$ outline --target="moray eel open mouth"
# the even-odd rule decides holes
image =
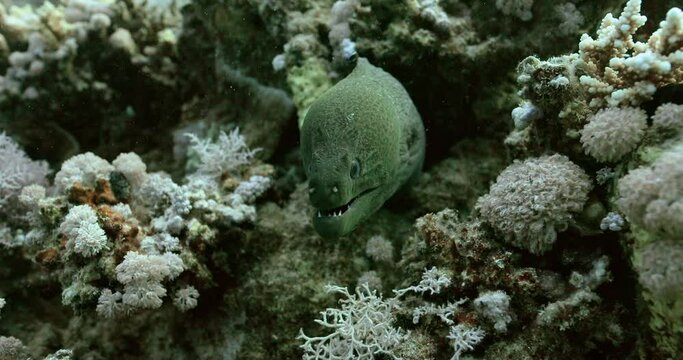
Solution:
[[[339,217],[344,215],[352,208],[354,203],[359,199],[369,194],[380,187],[374,187],[364,191],[355,197],[345,204],[338,207],[333,208],[329,209],[318,209],[316,213],[316,218],[319,219],[330,218],[334,218]]]

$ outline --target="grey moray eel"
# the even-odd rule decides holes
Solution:
[[[306,115],[300,130],[300,142],[304,168],[309,181],[309,198],[316,210],[313,216],[313,225],[317,232],[324,237],[338,237],[348,234],[371,216],[404,185],[420,175],[425,155],[425,133],[421,118],[409,95],[400,82],[387,72],[373,65],[366,58],[359,58],[353,71],[314,101]]]

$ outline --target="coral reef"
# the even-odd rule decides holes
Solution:
[[[0,359],[393,359],[416,360],[584,358],[674,359],[683,357],[683,102],[683,13],[677,0],[542,1],[386,0],[38,0],[0,4]],[[348,235],[333,240],[320,237],[313,227],[312,184],[307,183],[298,128],[315,100],[347,76],[362,57],[400,81],[425,123],[426,153],[423,170]],[[347,139],[360,144],[361,131]],[[342,155],[332,145],[329,158]]]

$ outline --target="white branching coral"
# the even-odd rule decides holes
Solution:
[[[84,186],[94,186],[97,180],[102,179],[107,180],[114,168],[109,162],[90,152],[77,155],[70,158],[63,163],[61,168],[55,177],[54,184],[59,190],[64,191],[70,189],[76,182],[80,182]]]
[[[592,186],[590,179],[583,169],[572,162],[564,155],[554,154],[554,155],[530,158],[522,162],[517,161],[501,172],[496,181],[491,187],[489,193],[479,198],[476,207],[483,219],[487,222],[509,242],[537,254],[543,253],[551,248],[556,239],[557,233],[565,230],[573,218],[573,214],[582,210]]]
[[[315,322],[333,331],[329,335],[317,337],[309,337],[301,330],[298,338],[305,342],[301,347],[304,351],[303,360],[342,360],[351,359],[370,360],[375,359],[375,355],[383,354],[395,359],[399,359],[392,350],[402,342],[406,335],[402,329],[393,327],[395,302],[383,300],[381,296],[365,284],[357,288],[355,294],[350,294],[347,288],[328,285],[325,291],[342,294],[343,298],[339,300],[341,309],[329,308],[322,312],[322,318]]]
[[[196,153],[200,161],[196,172],[198,175],[207,176],[213,178],[219,178],[223,175],[234,171],[241,166],[249,163],[260,149],[249,149],[244,138],[239,132],[239,128],[236,128],[228,133],[221,132],[216,142],[212,142],[207,139],[201,139],[190,133],[185,134],[190,138],[191,146],[191,150]]]
[[[430,315],[436,316],[443,322],[448,325],[453,325],[454,323],[453,316],[460,310],[460,305],[464,304],[468,300],[463,298],[454,302],[450,302],[438,305],[431,303],[416,307],[413,311],[413,323],[415,324],[419,323],[420,319],[425,316]]]
[[[585,152],[600,162],[613,162],[618,160],[636,148],[636,147],[642,139],[647,127],[647,115],[644,110],[638,108],[627,107],[623,108],[611,108],[600,110],[589,119],[589,121],[581,131],[581,140]]]
[[[636,106],[652,97],[658,87],[683,81],[683,12],[677,8],[673,8],[668,12],[665,20],[660,23],[660,28],[652,34],[647,43],[634,42],[633,36],[639,28],[645,24],[647,18],[640,14],[641,0],[629,0],[618,19],[609,14],[604,17],[595,40],[587,34],[583,35],[579,44],[580,66],[586,74],[578,79],[587,89],[591,98],[590,105],[595,107],[629,105]]]
[[[60,223],[59,231],[64,234],[67,238],[66,248],[68,252],[74,252],[86,257],[93,256],[108,248],[107,237],[104,231],[98,223],[98,217],[94,210],[88,205],[79,205],[71,208],[61,224]]]
[[[671,239],[683,239],[683,180],[683,146],[678,146],[664,153],[651,165],[638,168],[631,171],[625,176],[619,180],[618,188],[620,196],[617,201],[618,207],[631,223],[635,224],[653,233]]]
[[[443,288],[450,286],[451,282],[451,278],[442,271],[435,267],[430,268],[423,273],[421,281],[416,285],[401,289],[393,290],[394,294],[399,298],[408,292],[413,292],[421,294],[428,292],[433,295],[440,293]]]
[[[325,336],[309,337],[301,330],[298,338],[305,342],[300,347],[304,349],[303,359],[313,360],[344,359],[375,359],[375,355],[381,354],[393,359],[398,359],[399,345],[410,342],[414,335],[394,326],[396,310],[402,310],[408,304],[415,304],[401,299],[408,292],[413,292],[417,295],[428,293],[432,295],[437,294],[451,283],[450,277],[435,267],[423,271],[422,280],[417,285],[393,291],[395,296],[385,300],[366,284],[357,287],[355,294],[350,294],[346,288],[330,285],[326,286],[326,291],[343,294],[344,298],[340,299],[341,309],[329,308],[322,312],[322,319],[315,322],[335,331]],[[430,315],[437,316],[442,322],[450,327],[450,333],[447,337],[453,344],[454,354],[452,358],[458,360],[462,352],[470,350],[483,339],[484,331],[479,328],[468,325],[455,325],[454,316],[468,299],[463,299],[438,305],[428,302],[413,309],[413,321],[416,325],[422,317]]]
[[[144,255],[130,250],[125,256],[123,262],[116,266],[116,272],[117,280],[125,286],[122,300],[123,304],[132,308],[148,309],[157,308],[162,305],[162,299],[167,292],[161,281],[175,279],[184,269],[184,265],[182,260],[178,255],[168,252],[161,255]]]
[[[176,291],[175,296],[173,300],[174,305],[180,310],[184,312],[196,307],[198,303],[199,292],[192,286],[187,286]]]
[[[241,182],[233,192],[227,196],[216,197],[207,195],[206,192],[213,186],[199,186],[194,198],[193,206],[195,209],[205,211],[207,219],[211,221],[217,221],[223,223],[240,223],[249,221],[252,222],[256,220],[256,209],[252,203],[267,190],[271,184],[270,178],[265,176],[255,175],[246,180]],[[207,183],[200,178],[192,178],[186,187],[194,188],[198,181],[202,183]],[[208,191],[211,194],[216,195],[217,192]]]
[[[161,233],[153,235],[144,237],[141,242],[140,247],[143,252],[147,254],[157,254],[165,252],[178,251],[180,247],[179,239],[167,233]]]
[[[20,149],[17,143],[3,132],[0,135],[0,211],[5,213],[5,206],[8,201],[18,196],[23,187],[34,184],[47,185],[46,175],[50,172],[47,163],[43,161],[34,161],[29,158],[24,151]]]
[[[450,360],[459,360],[462,353],[473,349],[475,345],[482,341],[486,333],[481,329],[477,327],[471,327],[463,324],[459,324],[454,326],[450,327],[447,339],[451,341],[453,347],[454,353]]]

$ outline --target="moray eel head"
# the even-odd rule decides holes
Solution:
[[[311,105],[303,121],[300,131],[301,154],[305,171],[309,181],[310,200],[315,209],[313,216],[313,225],[319,234],[326,237],[336,237],[346,235],[371,216],[402,186],[419,174],[424,157],[425,139],[421,119],[408,94],[399,82],[389,74],[370,64],[365,58],[360,58],[351,74],[324,93]]]
[[[353,106],[344,110],[325,111],[314,106],[309,111],[308,116],[314,117],[317,121],[306,121],[302,129],[302,153],[304,166],[309,182],[309,194],[310,200],[315,209],[313,216],[313,225],[318,233],[326,237],[335,237],[347,234],[376,211],[395,190],[391,185],[398,160],[398,147],[391,137],[392,129],[379,126],[375,123],[372,131],[368,131],[363,125],[364,120],[361,115],[353,110]]]

